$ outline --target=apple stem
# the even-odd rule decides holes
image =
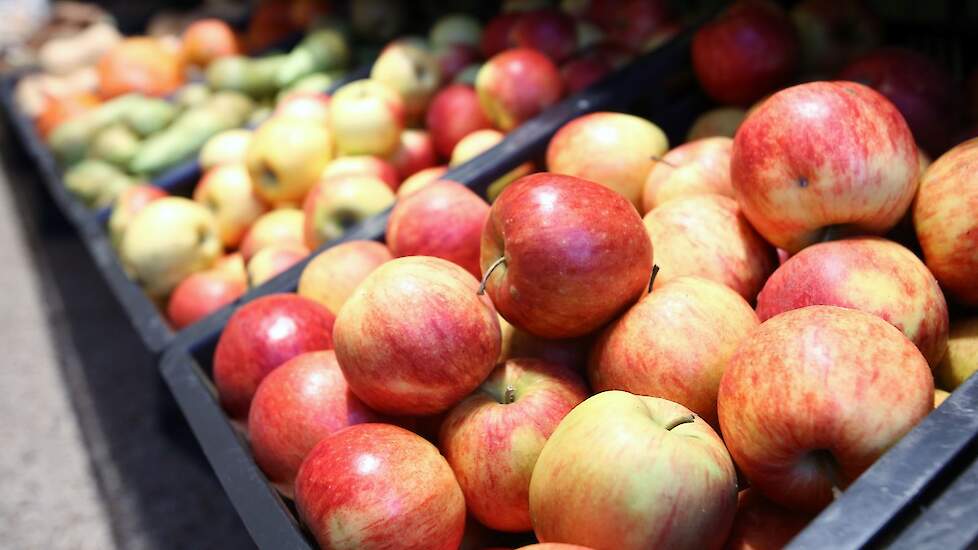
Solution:
[[[827,451],[816,451],[815,455],[818,466],[828,479],[831,485],[831,491],[834,500],[839,498],[843,491],[841,487],[842,485],[839,474],[839,465],[831,454]]]
[[[664,160],[662,157],[655,155],[651,155],[650,159],[656,162],[660,162],[672,168],[677,168],[677,166],[668,161]]]
[[[505,390],[503,400],[503,404],[512,404],[515,400],[515,389],[512,385],[508,385]]]
[[[660,269],[658,265],[654,263],[652,270],[648,286],[648,293],[651,293],[653,289],[653,285],[657,275]]]
[[[492,263],[487,270],[482,279],[477,293],[479,295],[484,295],[487,283],[490,276],[495,269],[501,264],[505,263],[505,256],[502,256]]]
[[[675,419],[664,427],[668,432],[680,425],[691,423],[695,422],[695,415],[689,414]]]

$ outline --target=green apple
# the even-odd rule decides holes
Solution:
[[[400,135],[405,125],[405,107],[404,102],[398,92],[387,85],[372,79],[363,79],[344,85],[333,95],[329,112],[330,125],[339,156],[360,155],[370,155],[386,157],[395,151],[400,143]]]

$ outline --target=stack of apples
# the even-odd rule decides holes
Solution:
[[[552,106],[566,94],[584,88],[645,49],[656,47],[678,29],[661,5],[643,2],[610,8],[597,5],[568,11],[548,8],[506,12],[490,20],[484,30],[477,19],[464,15],[445,15],[435,23],[426,39],[411,37],[396,39],[381,50],[369,77],[341,86],[332,96],[298,90],[281,99],[271,117],[253,130],[233,129],[211,137],[199,154],[204,173],[191,198],[169,197],[157,188],[139,185],[125,191],[117,202],[109,227],[127,269],[152,297],[166,304],[168,318],[176,329],[189,325],[299,262],[315,249],[396,203],[388,230],[388,243],[393,256],[430,255],[458,262],[476,277],[481,277],[477,244],[488,203],[460,185],[438,180],[452,167],[474,158],[504,139],[504,134]],[[535,170],[530,161],[493,182],[487,193],[491,202],[510,182]],[[635,16],[641,21],[620,34],[610,32]],[[457,237],[439,238],[447,225]]]

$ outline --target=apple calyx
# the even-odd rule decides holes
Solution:
[[[843,492],[840,474],[840,466],[829,450],[821,449],[812,452],[811,454],[819,471],[827,477],[831,485],[831,489],[833,500],[838,499]]]
[[[511,385],[507,385],[507,386],[504,392],[502,404],[510,404],[515,402],[515,388]]]
[[[695,422],[695,414],[689,414],[677,418],[665,425],[665,430],[670,431],[677,427],[681,425]]]
[[[506,262],[505,256],[503,256],[494,261],[489,267],[481,280],[479,288],[477,294],[481,296],[485,294],[486,286],[489,278],[494,270],[500,265]]]
[[[648,292],[646,293],[651,293],[653,289],[654,282],[660,269],[657,264],[653,264],[649,282],[648,287]]]

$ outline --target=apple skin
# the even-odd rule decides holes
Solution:
[[[330,109],[330,121],[329,126],[333,133],[337,151],[340,156],[361,155],[373,155],[385,158],[396,150],[400,142],[400,134],[404,128],[406,114],[404,102],[397,91],[382,83],[371,79],[363,79],[344,85],[333,94]]]
[[[395,169],[398,175],[398,181],[395,189],[400,186],[402,181],[423,170],[437,165],[439,160],[429,131],[413,129],[406,129],[401,133],[399,146],[387,160]]]
[[[121,244],[126,228],[136,214],[152,201],[168,196],[168,192],[158,187],[147,184],[139,184],[125,187],[119,194],[114,203],[108,225],[109,229],[110,239],[114,247],[119,248]]]
[[[477,18],[463,14],[450,14],[439,17],[431,27],[428,38],[431,44],[436,47],[440,47],[461,44],[476,47],[481,43],[482,27]]]
[[[471,274],[453,263],[437,258],[415,256],[395,259],[385,263],[368,275],[340,310],[333,335],[340,365],[354,393],[375,410],[394,415],[426,415],[444,412],[474,390],[492,370],[500,350],[500,330],[492,304],[486,297],[477,295],[479,283]]]
[[[267,212],[257,219],[248,231],[242,241],[239,249],[245,262],[249,261],[252,256],[260,250],[268,246],[289,243],[304,244],[303,231],[304,215],[301,210],[293,208],[281,208]]]
[[[727,137],[711,137],[685,143],[671,150],[654,164],[645,181],[642,196],[642,211],[646,213],[665,202],[681,197],[708,194],[718,194],[733,198],[734,194],[729,169],[733,140]]]
[[[654,548],[721,548],[734,518],[737,487],[734,466],[720,438],[708,424],[681,405],[666,400],[610,390],[590,397],[565,416],[545,445],[537,461],[530,484],[530,512],[537,538],[544,542],[567,542],[596,548],[637,549]]]
[[[487,151],[501,142],[505,139],[504,134],[495,129],[482,129],[470,133],[461,139],[456,145],[451,154],[450,166],[455,167],[463,164]],[[487,188],[486,194],[489,201],[494,201],[504,189],[514,181],[533,172],[535,168],[532,161],[527,161],[492,182]]]
[[[400,179],[397,169],[388,160],[369,155],[355,156],[340,157],[328,163],[320,176],[319,181],[350,176],[371,176],[384,182],[392,191],[396,191],[400,183]]]
[[[663,29],[671,26],[671,16],[667,2],[660,0],[622,0],[614,2],[605,2],[599,1],[591,2],[587,12],[587,17],[596,23],[606,34],[611,43],[633,52],[648,51],[650,44]]]
[[[533,49],[542,53],[558,64],[568,59],[575,51],[577,47],[577,29],[573,18],[555,9],[541,9],[525,13],[515,24],[512,31],[516,47]]]
[[[692,141],[704,138],[719,136],[733,138],[740,125],[746,117],[746,110],[735,107],[721,107],[706,111],[696,119],[687,134],[687,141]]]
[[[729,362],[721,380],[718,401],[719,418],[727,448],[753,487],[784,507],[816,513],[831,502],[833,482],[844,489],[933,409],[934,386],[930,368],[916,347],[899,330],[875,315],[852,309],[818,305],[792,310],[767,320],[745,340]]]
[[[164,197],[152,201],[139,211],[130,221],[124,233],[120,247],[121,260],[127,272],[152,298],[164,298],[185,278],[192,273],[209,269],[223,252],[215,218],[209,210],[189,199],[178,197]]]
[[[398,201],[422,188],[428,184],[438,180],[448,171],[449,167],[444,165],[427,168],[422,170],[405,179],[399,187],[396,196]]]
[[[395,201],[395,195],[384,182],[374,176],[348,176],[322,181],[316,184],[307,196],[303,206],[304,212],[304,243],[311,251],[323,244],[338,238],[347,230],[363,221],[389,208]]]
[[[222,164],[209,169],[204,174],[193,193],[193,200],[212,210],[218,224],[220,237],[224,247],[231,249],[238,247],[251,225],[268,210],[268,206],[261,200],[253,186],[246,167],[242,164]]]
[[[392,259],[390,252],[383,244],[373,241],[355,240],[342,243],[324,251],[311,260],[303,270],[299,280],[297,291],[299,295],[315,300],[334,312],[338,312],[349,297],[366,276],[382,264]]]
[[[248,146],[245,163],[255,192],[263,200],[272,205],[294,205],[299,203],[318,179],[323,170],[332,157],[333,140],[327,128],[320,123],[288,117],[272,117],[256,129]]]
[[[240,255],[237,255],[237,269],[217,266],[208,270],[191,274],[180,282],[171,293],[167,303],[167,317],[174,329],[179,330],[188,326],[233,302],[248,290],[248,281]]]
[[[951,298],[967,306],[978,306],[978,285],[975,281],[975,275],[978,271],[978,180],[974,176],[978,169],[978,137],[965,142],[951,149],[931,164],[924,176],[913,209],[913,223],[928,267]]]
[[[293,357],[307,352],[332,349],[333,345],[332,331],[335,319],[334,314],[315,301],[293,294],[272,294],[254,300],[237,309],[229,320],[218,341],[213,362],[213,375],[220,403],[231,418],[243,420],[247,418],[253,396],[264,376]]]
[[[604,330],[593,347],[588,367],[588,377],[594,391],[622,390],[637,394],[669,399],[688,408],[719,430],[716,408],[717,392],[726,363],[746,336],[759,325],[758,317],[750,305],[738,294],[722,284],[696,277],[681,277],[663,285],[644,297],[621,317]]]
[[[764,0],[741,0],[732,5],[716,19],[703,25],[692,37],[692,62],[694,71],[706,94],[720,103],[734,105],[747,105],[784,84],[792,77],[799,63],[800,49],[798,37],[791,21],[780,7]]]
[[[538,543],[521,547],[516,550],[593,550],[592,548],[579,545],[559,543]]]
[[[549,339],[541,338],[515,327],[499,315],[498,319],[501,332],[501,350],[498,362],[502,363],[509,359],[526,358],[533,358],[542,360],[546,362],[564,366],[578,373],[584,373],[589,353],[593,340],[590,335],[576,338],[560,339]]]
[[[752,228],[735,200],[721,195],[698,195],[669,201],[646,214],[644,222],[656,254],[656,262],[661,269],[654,282],[655,289],[681,276],[699,276],[728,286],[752,303],[777,264],[776,250]]]
[[[899,112],[886,98],[866,86],[849,82],[815,82],[787,88],[774,94],[747,117],[735,135],[731,163],[731,177],[737,199],[744,213],[758,232],[774,245],[794,253],[836,231],[882,234],[897,224],[909,207],[917,188],[918,158],[913,136]]]
[[[480,48],[483,56],[487,59],[516,46],[515,39],[513,32],[515,26],[520,20],[523,14],[515,13],[501,13],[490,19],[484,28],[480,42]]]
[[[934,409],[938,408],[951,394],[947,391],[936,388],[934,394]]]
[[[302,245],[295,243],[288,242],[281,244],[273,244],[261,249],[252,256],[247,264],[248,279],[252,287],[261,285],[287,270],[305,258],[309,255],[309,249]]]
[[[493,529],[509,532],[522,532],[532,530],[529,509],[529,485],[536,459],[550,435],[567,413],[588,397],[589,393],[584,381],[572,371],[564,367],[535,359],[511,359],[497,367],[474,393],[454,407],[441,426],[439,447],[452,468],[465,496],[467,510],[482,524]]]
[[[387,224],[386,238],[389,249],[394,257],[414,256],[432,256],[450,261],[464,268],[476,278],[481,278],[480,257],[480,247],[482,231],[488,217],[489,204],[463,185],[449,181],[437,181],[398,201],[392,211]]]
[[[950,145],[951,131],[959,121],[950,114],[961,110],[960,98],[957,93],[959,87],[945,69],[923,54],[900,48],[880,48],[857,58],[847,65],[836,77],[840,80],[849,80],[870,86],[888,98],[902,114],[919,144],[930,154],[936,156],[944,152]]]
[[[609,63],[597,55],[585,55],[567,61],[559,68],[564,87],[568,94],[573,94],[585,89],[602,79],[614,70]]]
[[[506,258],[485,279],[485,288],[499,312],[513,325],[540,337],[556,339],[581,336],[599,328],[637,300],[646,287],[652,268],[652,246],[635,208],[620,195],[601,185],[579,178],[549,173],[525,176],[507,187],[493,204],[482,236],[481,263],[483,274],[501,258]]]
[[[497,129],[507,132],[536,116],[560,100],[563,93],[560,74],[555,64],[543,54],[535,50],[526,48],[514,48],[495,55],[484,64],[477,75],[475,87],[484,113]]]
[[[270,481],[286,496],[292,497],[295,477],[303,460],[320,440],[331,434],[350,425],[383,421],[382,417],[364,404],[350,391],[337,362],[334,350],[307,352],[296,356],[268,374],[257,388],[249,411],[248,424],[249,441],[255,460]]]
[[[867,237],[815,244],[794,255],[773,273],[758,296],[757,311],[759,318],[763,321],[785,311],[811,305],[832,305],[860,310],[876,315],[892,324],[914,343],[931,366],[935,367],[946,353],[949,321],[947,305],[937,281],[922,262],[909,250],[894,242],[879,238]]]
[[[329,121],[330,96],[319,92],[297,91],[288,94],[277,103],[273,112],[273,116],[291,117],[325,126]]]
[[[477,46],[471,46],[463,44],[453,44],[445,46],[435,46],[434,53],[439,65],[441,76],[442,84],[453,82],[466,68],[481,62],[482,56]]]
[[[424,550],[455,550],[461,541],[465,525],[465,504],[463,495],[448,464],[433,445],[410,431],[388,424],[367,423],[353,425],[326,437],[311,451],[300,467],[295,486],[296,506],[300,517],[322,548],[356,548],[366,550],[397,548]]]
[[[838,70],[851,58],[865,53],[880,44],[883,38],[882,24],[878,17],[860,0],[841,2],[834,0],[802,0],[792,8],[790,15],[798,32],[800,42],[803,68],[818,75],[830,74]]]
[[[441,73],[439,61],[425,43],[412,38],[402,38],[389,43],[381,52],[371,68],[370,79],[387,85],[401,95],[404,105],[405,117],[409,123],[423,119],[426,110],[441,81]]]
[[[197,157],[202,169],[206,170],[218,165],[228,163],[244,163],[253,131],[248,129],[239,128],[219,132],[206,141]]]
[[[478,95],[472,86],[461,84],[453,84],[439,91],[433,100],[426,116],[426,125],[430,133],[435,150],[442,157],[450,157],[457,143],[474,131],[491,128],[492,124],[485,115],[480,104]]]
[[[738,494],[737,512],[732,529],[725,545],[725,550],[781,550],[813,519],[812,515],[786,509],[768,500],[756,490],[748,488]]]
[[[551,172],[573,176],[599,183],[621,194],[637,208],[641,208],[643,188],[650,171],[656,163],[654,159],[665,155],[668,148],[668,139],[660,128],[651,122],[636,116],[621,113],[599,112],[579,117],[561,127],[551,140],[546,153],[547,168]]]
[[[953,391],[978,370],[978,317],[956,320],[952,325],[949,335],[947,352],[935,371],[938,382],[943,388]]]

